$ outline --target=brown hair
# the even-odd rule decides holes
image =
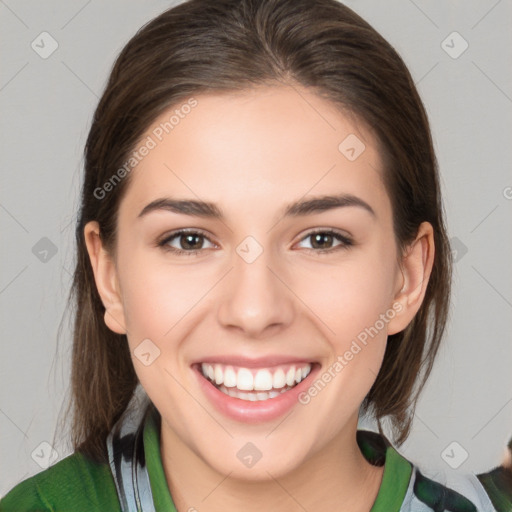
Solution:
[[[431,370],[447,322],[451,276],[450,250],[444,224],[437,165],[426,113],[407,68],[395,50],[366,22],[348,8],[334,0],[190,0],[164,12],[141,28],[122,50],[114,65],[105,90],[96,109],[85,148],[85,171],[79,216],[76,228],[77,258],[72,289],[75,312],[71,394],[73,447],[97,461],[105,461],[105,437],[126,408],[138,381],[130,356],[126,336],[112,333],[103,322],[104,308],[96,288],[83,234],[84,227],[91,219],[99,222],[103,243],[114,253],[118,207],[131,178],[128,174],[104,197],[98,198],[98,190],[116,173],[152,122],[168,108],[204,92],[231,92],[265,84],[295,84],[308,88],[364,122],[376,135],[384,162],[383,177],[391,200],[397,246],[402,250],[414,239],[421,221],[429,221],[434,228],[435,260],[423,304],[414,319],[404,331],[389,337],[383,364],[374,384],[362,404],[362,409],[373,413],[378,420],[389,416],[396,445],[402,444],[408,436],[418,396]]]

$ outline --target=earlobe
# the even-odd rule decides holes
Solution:
[[[84,227],[84,237],[92,268],[97,289],[105,309],[104,321],[109,329],[118,334],[126,334],[124,311],[115,264],[111,256],[103,245],[100,235],[99,224],[95,221],[91,221]]]
[[[435,249],[434,244],[433,228],[431,224],[427,222],[423,222],[420,226],[415,240],[408,246],[406,251],[401,260],[400,268],[402,275],[402,286],[396,294],[394,298],[394,303],[400,304],[400,311],[388,325],[388,334],[395,334],[405,329],[413,319],[420,308],[423,302],[433,266]]]

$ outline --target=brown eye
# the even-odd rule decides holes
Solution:
[[[157,244],[165,250],[178,254],[194,255],[200,252],[203,248],[204,241],[206,240],[211,243],[205,235],[197,231],[186,231],[182,230],[170,234]],[[170,245],[177,242],[178,247]]]
[[[311,240],[310,248],[306,247],[306,249],[312,250],[313,252],[322,253],[333,252],[337,250],[346,248],[353,245],[353,241],[345,235],[332,230],[317,230],[306,235],[302,240]]]
[[[187,250],[193,249],[197,249],[201,248],[202,244],[202,239],[203,239],[202,235],[192,234],[187,233],[187,234],[178,235],[178,237],[181,241],[181,248]]]

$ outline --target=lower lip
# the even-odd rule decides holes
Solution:
[[[198,376],[200,386],[207,397],[220,412],[233,419],[241,422],[252,423],[260,423],[273,420],[287,413],[295,405],[299,404],[298,399],[298,395],[309,387],[311,380],[319,370],[319,365],[314,364],[308,376],[298,384],[288,391],[282,393],[276,397],[261,401],[249,401],[229,396],[219,390],[207,379],[203,375],[201,371],[198,367],[194,367],[194,370]]]

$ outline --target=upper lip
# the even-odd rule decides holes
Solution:
[[[250,357],[239,355],[230,355],[208,356],[194,362],[194,364],[206,363],[211,364],[220,364],[246,368],[263,368],[281,365],[284,364],[303,364],[314,363],[311,359],[288,355],[270,355],[263,357]]]

